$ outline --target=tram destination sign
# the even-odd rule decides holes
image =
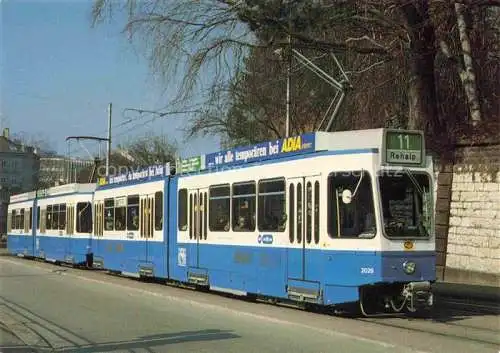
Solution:
[[[387,130],[385,136],[385,161],[387,164],[404,165],[423,165],[425,158],[424,140],[423,133],[419,131]]]

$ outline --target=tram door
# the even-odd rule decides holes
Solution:
[[[188,200],[189,218],[188,222],[189,226],[189,237],[191,245],[188,248],[187,260],[188,266],[195,267],[203,267],[203,252],[204,254],[202,243],[207,239],[208,217],[208,188],[198,189],[189,190]]]
[[[94,202],[93,223],[93,232],[91,246],[92,251],[94,255],[94,263],[96,266],[103,266],[102,261],[104,254],[104,248],[101,240],[103,236],[104,226],[104,200],[97,200]]]
[[[290,247],[288,253],[288,278],[291,279],[315,281],[320,277],[316,270],[314,264],[315,257],[309,254],[311,249],[319,245],[319,184],[320,182],[319,175],[287,179],[288,200],[287,209],[289,222],[288,233]]]
[[[145,195],[140,197],[140,235],[141,241],[139,261],[149,261],[149,243],[150,239],[154,237],[154,222],[155,200],[154,195]]]
[[[75,205],[72,203],[68,203],[66,206],[66,234],[67,238],[65,242],[65,258],[69,262],[78,260],[74,258],[74,253],[77,248],[77,244],[75,244],[74,236],[75,226]]]

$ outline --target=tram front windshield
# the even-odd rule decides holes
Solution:
[[[431,225],[432,197],[430,190],[430,181],[428,175],[413,173],[409,171],[380,176],[380,186],[383,210],[382,208],[385,233],[387,237],[393,238],[400,237],[428,237]]]

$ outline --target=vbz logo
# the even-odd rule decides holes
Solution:
[[[272,244],[273,242],[273,236],[270,234],[266,234],[262,235],[259,235],[257,240],[259,244]]]

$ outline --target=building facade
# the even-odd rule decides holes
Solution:
[[[4,128],[3,133],[0,137],[0,234],[6,234],[7,208],[9,200],[11,194],[26,192],[34,189],[38,183],[38,176],[40,164],[40,158],[36,150],[32,147],[16,143],[9,139],[9,130]]]
[[[42,156],[40,158],[40,163],[39,182],[41,186],[48,187],[77,182],[83,183],[89,180],[82,180],[82,171],[91,169],[94,165],[94,161],[73,158],[69,158],[61,156]]]

